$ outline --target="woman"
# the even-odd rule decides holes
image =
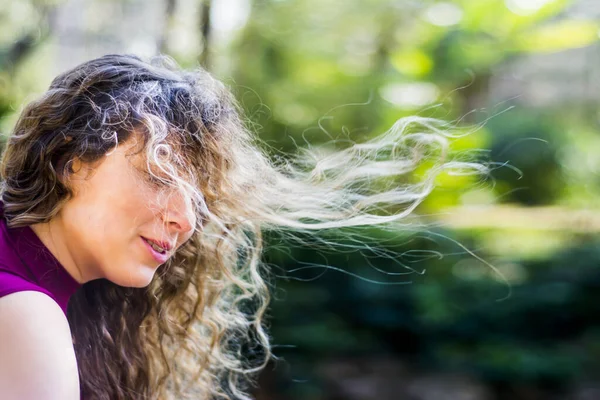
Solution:
[[[263,319],[269,299],[266,268],[260,261],[263,231],[275,229],[308,233],[323,229],[394,223],[409,214],[432,189],[435,175],[447,168],[484,171],[482,165],[446,160],[447,134],[425,119],[402,119],[391,130],[367,143],[340,150],[305,151],[292,160],[269,160],[240,117],[240,108],[224,85],[202,70],[182,71],[169,57],[156,57],[148,63],[133,55],[107,55],[82,64],[54,79],[47,92],[24,108],[8,141],[1,162],[0,324],[0,399],[102,399],[207,398],[248,399],[248,385],[271,356]],[[397,177],[415,169],[427,154],[433,166],[419,183]],[[382,212],[387,204],[392,212]]]

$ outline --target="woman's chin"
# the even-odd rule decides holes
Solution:
[[[129,273],[121,274],[113,277],[109,280],[116,284],[120,286],[126,287],[139,288],[147,287],[151,282],[155,274],[157,268],[155,268],[145,265],[140,265],[133,268],[128,269]],[[128,272],[126,271],[119,271],[122,272]]]

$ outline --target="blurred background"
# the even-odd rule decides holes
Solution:
[[[255,396],[261,400],[417,400],[600,399],[600,217],[598,213],[600,197],[600,67],[600,2],[596,0],[85,0],[0,0],[0,133],[8,135],[23,105],[45,91],[54,75],[81,62],[110,52],[129,52],[145,57],[160,53],[171,55],[185,68],[202,65],[232,88],[257,134],[277,152],[294,153],[296,146],[317,145],[335,138],[362,141],[388,130],[398,118],[413,115],[430,116],[483,127],[451,143],[454,151],[478,151],[496,164],[489,180],[465,176],[439,176],[437,188],[417,211],[429,228],[409,233],[370,230],[372,253],[301,246],[272,235],[265,257],[277,276],[269,322],[276,359],[262,372]],[[300,268],[324,264],[340,269]]]

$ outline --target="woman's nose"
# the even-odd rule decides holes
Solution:
[[[169,197],[165,211],[164,221],[170,231],[175,231],[181,235],[186,236],[192,232],[196,223],[196,217],[189,197],[178,194],[174,194]]]
[[[165,218],[168,225],[170,229],[175,230],[182,234],[186,234],[191,231],[192,231],[194,224],[192,221],[192,216],[185,215],[190,213],[186,211],[183,212],[168,210]]]

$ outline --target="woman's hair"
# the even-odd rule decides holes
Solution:
[[[164,186],[182,191],[192,199],[198,222],[191,237],[158,271],[148,288],[122,288],[104,279],[87,282],[70,300],[68,312],[78,362],[82,394],[87,399],[203,398],[246,399],[256,374],[272,357],[264,316],[269,301],[268,270],[261,258],[265,230],[316,234],[323,229],[373,225],[396,226],[433,190],[435,176],[447,169],[458,173],[487,172],[483,164],[449,159],[448,146],[452,130],[434,120],[414,117],[401,119],[385,133],[369,141],[340,149],[339,142],[317,148],[306,148],[289,157],[269,157],[242,117],[242,110],[227,87],[201,68],[190,71],[181,70],[171,58],[159,55],[146,62],[135,56],[110,54],[84,63],[54,78],[47,92],[24,108],[6,145],[0,168],[2,201],[9,226],[21,226],[50,221],[73,194],[67,180],[74,158],[93,164],[136,132],[141,133],[149,173]],[[429,166],[418,181],[412,174],[425,160]]]

